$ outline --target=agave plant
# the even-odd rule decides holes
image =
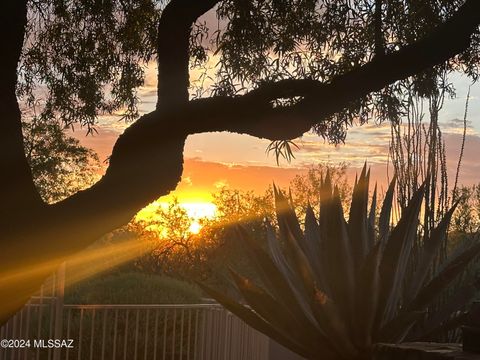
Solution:
[[[369,173],[365,167],[355,184],[348,219],[345,220],[338,190],[332,186],[328,173],[321,185],[320,214],[318,221],[311,207],[307,209],[303,229],[289,201],[279,190],[275,189],[278,229],[268,225],[267,246],[263,246],[252,238],[245,229],[240,228],[239,232],[250,254],[259,279],[255,281],[231,271],[232,280],[244,301],[238,301],[214,289],[202,286],[208,294],[251,326],[307,359],[370,359],[374,343],[397,343],[409,339],[419,339],[458,323],[459,317],[453,315],[473,297],[479,282],[461,289],[434,314],[426,315],[429,306],[480,252],[480,243],[475,243],[444,262],[438,271],[432,272],[432,264],[446,235],[455,205],[450,209],[432,232],[430,237],[415,245],[419,230],[419,217],[426,187],[422,185],[410,200],[395,226],[390,226],[395,180],[389,186],[378,219],[376,213],[376,188],[369,208]]]

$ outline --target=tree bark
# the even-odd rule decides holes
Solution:
[[[189,75],[188,69],[190,57],[189,50],[191,29],[194,22],[202,15],[218,3],[219,0],[202,0],[198,1],[186,0],[173,0],[165,8],[160,19],[158,29],[158,44],[157,48],[158,66],[158,96],[157,109],[164,107],[174,107],[179,105],[188,101]]]
[[[34,186],[30,170],[24,152],[20,118],[21,116],[16,97],[17,71],[16,71],[24,40],[24,28],[26,24],[26,1],[18,0],[6,0],[0,13],[0,36],[4,39],[0,59],[0,168],[2,172],[0,179],[0,196],[2,203],[0,218],[6,221],[2,230],[7,232],[16,211],[20,210],[24,211],[31,207],[38,208],[41,204],[40,198]]]

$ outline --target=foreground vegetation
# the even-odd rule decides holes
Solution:
[[[416,190],[393,228],[390,223],[395,185],[394,180],[386,194],[378,220],[376,214],[376,191],[368,210],[369,175],[365,167],[354,187],[348,220],[345,220],[338,188],[334,187],[328,174],[320,184],[320,216],[317,220],[312,209],[307,208],[303,231],[292,204],[280,191],[275,190],[275,195],[278,229],[267,224],[267,245],[266,249],[244,229],[240,229],[240,236],[246,247],[258,278],[251,278],[231,270],[231,276],[243,300],[239,301],[220,291],[204,286],[205,291],[227,308],[255,328],[308,359],[370,359],[373,344],[380,342],[397,343],[407,339],[424,340],[458,326],[463,315],[461,311],[474,297],[480,285],[476,279],[464,279],[462,287],[438,309],[436,301],[457,277],[465,274],[465,270],[480,253],[480,242],[476,241],[471,246],[459,245],[453,255],[443,260],[439,267],[434,267],[441,247],[447,237],[448,227],[456,205],[450,208],[425,239],[419,220],[428,180]]]

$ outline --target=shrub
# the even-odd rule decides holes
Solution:
[[[113,275],[101,276],[83,281],[66,288],[65,299],[65,303],[70,304],[172,304],[199,303],[201,300],[201,291],[195,286],[185,282],[165,276],[143,274],[138,272],[133,272],[129,273],[122,273]]]

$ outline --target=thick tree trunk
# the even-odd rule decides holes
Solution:
[[[7,227],[2,227],[2,231],[7,230],[12,225],[11,221],[16,215],[16,211],[20,210],[27,211],[32,207],[36,209],[41,205],[41,200],[33,184],[31,173],[24,152],[20,118],[20,112],[16,97],[17,67],[24,40],[24,28],[26,24],[26,2],[21,0],[9,0],[4,3],[0,12],[0,35],[3,39],[0,60],[0,167],[1,171],[0,182],[0,196],[2,203],[0,214],[0,222]]]
[[[19,237],[18,230],[26,227],[29,221],[37,217],[44,207],[39,195],[34,186],[31,173],[24,152],[21,125],[21,116],[16,97],[17,67],[24,40],[24,28],[26,24],[26,1],[18,0],[8,0],[3,3],[0,13],[0,35],[2,39],[2,54],[0,58],[0,202],[0,243],[2,247],[0,254],[0,324],[10,315],[26,300],[31,289],[23,292],[23,285],[18,278],[13,282],[6,279],[11,272],[11,264],[15,261],[21,263],[24,250],[31,247],[31,238]]]

